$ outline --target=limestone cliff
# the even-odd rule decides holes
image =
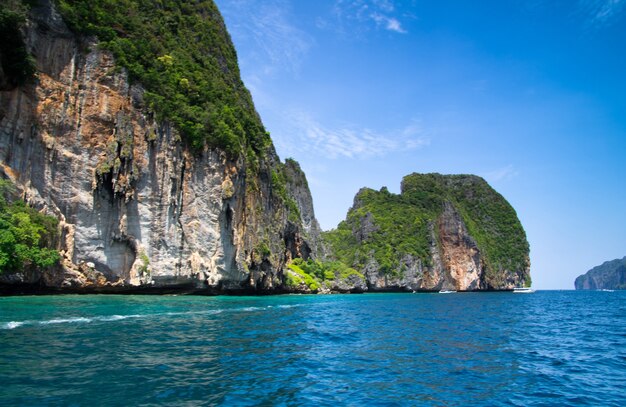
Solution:
[[[323,253],[321,245],[321,228],[314,214],[313,202],[306,177],[299,164],[294,159],[288,159],[285,161],[284,172],[288,196],[292,198],[298,211],[292,211],[297,214],[295,224],[299,224],[298,230],[300,231],[299,241],[295,242],[286,242],[289,244],[293,243],[294,246],[288,251],[297,255],[296,257],[306,259],[310,257],[316,258],[321,257]]]
[[[403,179],[401,195],[392,194],[385,187],[380,191],[363,188],[356,196],[346,219],[336,229],[326,233],[325,239],[332,248],[335,257],[364,274],[370,291],[409,290],[433,291],[442,289],[463,291],[484,290],[506,290],[530,284],[528,245],[524,231],[512,207],[481,178],[474,176],[444,176],[437,174],[412,174]]]
[[[575,288],[578,290],[590,290],[607,289],[611,290],[620,289],[626,289],[626,257],[605,262],[601,265],[594,267],[586,273],[576,278],[575,283]]]
[[[307,258],[317,252],[319,231],[305,177],[295,162],[282,164],[270,143],[252,159],[244,154],[231,155],[215,147],[192,148],[182,139],[179,130],[167,120],[159,119],[147,104],[141,83],[129,81],[127,71],[117,65],[112,53],[101,48],[96,37],[77,36],[70,31],[50,0],[42,0],[31,10],[23,31],[25,43],[36,64],[37,78],[33,83],[16,86],[5,86],[0,93],[0,172],[15,183],[28,203],[60,220],[61,233],[58,244],[63,259],[59,267],[39,273],[11,273],[0,277],[3,284],[28,284],[52,288],[105,291],[178,289],[221,292],[232,291],[276,291],[282,288],[284,265],[293,257]]]

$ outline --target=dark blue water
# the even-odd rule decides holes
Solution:
[[[626,405],[626,292],[539,292],[532,294],[491,293],[455,294],[375,294],[353,295],[247,297],[65,296],[0,298],[0,405],[388,405]]]

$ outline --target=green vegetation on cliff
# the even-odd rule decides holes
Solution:
[[[57,220],[53,217],[43,215],[28,206],[21,200],[11,201],[13,187],[7,180],[0,180],[0,273],[20,271],[30,266],[42,268],[49,267],[57,263],[60,257],[58,252],[49,248],[52,244],[57,234]]]
[[[514,210],[506,200],[479,177],[462,175],[448,176],[437,174],[412,174],[403,178],[401,194],[392,194],[385,187],[378,191],[365,188],[359,191],[345,221],[341,222],[337,228],[324,234],[324,238],[337,259],[359,270],[363,269],[372,258],[377,262],[379,270],[386,274],[402,274],[406,266],[402,259],[407,255],[421,260],[427,267],[431,262],[431,246],[440,244],[438,224],[446,203],[450,203],[459,214],[483,255],[486,266],[487,278],[493,278],[502,270],[525,270],[529,248],[525,233]]]
[[[390,194],[385,187],[380,192],[364,188],[359,193],[355,199],[355,205],[349,212],[346,220],[341,222],[336,229],[324,234],[324,238],[333,250],[338,259],[355,268],[362,270],[371,254],[376,260],[380,269],[383,273],[388,274],[402,271],[402,266],[400,261],[403,254],[410,254],[425,261],[429,261],[428,219],[432,218],[432,210],[410,204],[407,200],[407,196]]]
[[[20,1],[15,0],[3,2],[0,7],[0,88],[22,85],[32,79],[35,73],[35,64],[33,58],[29,54],[21,34],[20,30],[26,20],[26,16],[27,6]]]
[[[293,198],[289,194],[287,188],[287,182],[291,180],[287,180],[285,172],[285,165],[281,164],[271,171],[271,184],[273,192],[281,199],[288,209],[288,219],[295,224],[299,224],[300,220],[300,212],[297,204]]]
[[[146,104],[161,118],[171,121],[191,146],[199,150],[205,144],[223,149],[233,158],[243,153],[249,158],[262,155],[271,142],[254,108],[250,94],[241,82],[236,53],[216,5],[210,0],[184,1],[166,0],[56,0],[60,13],[73,31],[87,36],[95,35],[103,48],[110,50],[114,55],[119,66],[126,68],[132,81],[139,82],[144,87]]]
[[[285,282],[288,288],[295,289],[301,289],[302,285],[306,285],[310,291],[316,292],[324,287],[329,290],[332,290],[334,286],[340,285],[342,281],[347,282],[351,277],[355,277],[365,282],[365,277],[360,273],[353,269],[338,261],[326,262],[311,259],[305,260],[296,257],[288,266],[288,271],[286,275]],[[347,287],[352,288],[352,283],[348,282]]]

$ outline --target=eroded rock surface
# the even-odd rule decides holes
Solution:
[[[78,38],[70,32],[49,0],[32,10],[25,32],[26,42],[37,63],[38,75],[36,83],[0,92],[0,160],[3,174],[17,184],[25,200],[35,207],[60,219],[62,234],[58,245],[63,257],[60,267],[43,273],[18,273],[2,276],[4,283],[42,284],[49,287],[68,288],[180,287],[192,290],[214,289],[220,292],[232,290],[274,290],[281,287],[284,263],[294,257],[306,257],[317,251],[318,226],[313,213],[312,202],[304,174],[297,170],[287,189],[295,198],[297,208],[290,208],[271,186],[271,173],[285,170],[271,146],[252,175],[244,158],[230,160],[218,149],[191,152],[181,140],[179,133],[166,122],[157,121],[144,104],[142,86],[130,83],[124,70],[117,67],[111,54],[99,48],[95,38]],[[291,163],[286,166],[288,171],[298,164]]]
[[[379,192],[365,187],[357,194],[345,220],[334,230],[326,233],[327,239],[334,247],[336,257],[365,275],[369,291],[508,290],[530,284],[530,264],[525,233],[512,207],[481,178],[469,175],[411,174],[403,179],[401,194],[393,194],[383,187]]]

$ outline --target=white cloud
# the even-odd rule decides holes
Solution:
[[[625,0],[580,0],[581,7],[586,10],[591,20],[591,23],[597,25],[605,25],[613,23],[623,12],[625,8],[626,2]]]
[[[519,172],[515,169],[513,165],[508,165],[501,168],[486,172],[481,174],[488,182],[493,183],[515,177],[519,175]]]
[[[376,13],[372,13],[371,18],[380,26],[384,26],[384,28],[388,30],[393,31],[400,33],[407,33],[407,31],[402,28],[401,23],[397,19]]]
[[[236,42],[252,42],[256,50],[252,55],[252,60],[247,63],[258,65],[257,69],[266,74],[271,74],[280,70],[287,70],[296,74],[303,60],[314,43],[313,38],[292,23],[289,2],[285,0],[267,0],[260,2],[253,0],[237,0],[225,3],[219,6],[228,23],[230,32]]]
[[[388,30],[395,31],[401,33],[407,33],[407,31],[403,29],[399,21],[394,18],[390,18],[387,22],[387,28]]]
[[[395,7],[392,1],[390,0],[373,0],[373,3],[381,10],[385,12],[390,13],[394,11]]]
[[[553,0],[517,0],[524,8],[531,11],[538,10],[561,13],[565,10],[569,10],[569,16],[582,25],[587,29],[601,29],[615,24],[626,15],[626,0],[581,0],[566,2],[557,2]]]
[[[332,10],[334,16],[337,20],[338,26],[336,28],[340,31],[358,31],[363,28],[367,29],[369,24],[374,23],[375,27],[398,33],[407,33],[401,22],[394,14],[396,10],[393,0],[336,0]],[[347,30],[344,26],[351,23],[351,29]],[[330,25],[323,24],[324,28]],[[359,23],[356,27],[352,24]]]
[[[321,124],[310,115],[303,112],[295,112],[287,117],[291,124],[289,139],[274,135],[275,142],[279,145],[281,150],[289,154],[293,154],[303,149],[313,151],[321,156],[333,159],[342,158],[367,158],[384,155],[398,151],[414,150],[429,145],[429,141],[422,130],[418,122],[413,121],[403,128],[393,131],[379,132],[366,128],[361,128],[351,125],[344,125],[333,128]]]

